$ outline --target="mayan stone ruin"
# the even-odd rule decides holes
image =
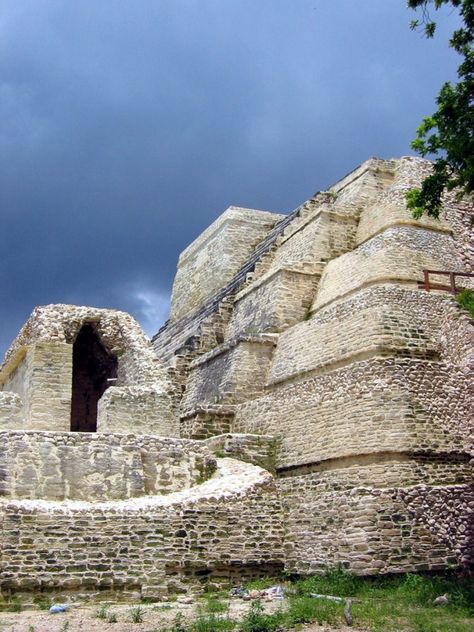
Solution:
[[[337,567],[365,575],[466,567],[474,565],[474,425],[473,416],[474,323],[449,292],[437,288],[447,277],[431,273],[432,291],[426,291],[423,270],[474,273],[474,247],[469,204],[448,195],[441,220],[414,220],[405,207],[405,193],[430,171],[430,162],[410,157],[394,160],[370,159],[326,191],[318,193],[287,216],[231,206],[180,255],[173,289],[169,319],[150,342],[134,319],[122,311],[59,304],[36,308],[10,347],[0,369],[0,442],[1,594],[39,591],[66,594],[115,594],[153,598],[282,572],[303,575]],[[458,276],[457,285],[474,288],[474,278]]]

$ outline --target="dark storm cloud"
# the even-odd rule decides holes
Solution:
[[[0,99],[1,313],[0,352],[4,349],[36,303],[66,302],[116,307],[133,312],[151,334],[166,316],[168,295],[178,253],[229,204],[287,212],[319,189],[324,188],[372,154],[387,157],[409,153],[409,142],[422,115],[431,113],[441,81],[453,77],[457,58],[447,50],[446,39],[455,17],[443,17],[437,39],[428,42],[407,28],[411,17],[402,0],[150,0],[126,1],[0,0]]]

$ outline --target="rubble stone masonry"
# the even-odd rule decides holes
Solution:
[[[34,590],[153,597],[279,573],[314,573],[338,566],[363,575],[474,566],[474,321],[446,291],[423,289],[423,269],[474,273],[472,202],[447,195],[441,219],[414,220],[405,206],[405,191],[418,184],[432,167],[428,161],[408,157],[397,160],[370,159],[326,191],[317,193],[286,216],[232,206],[181,254],[174,286],[170,318],[150,342],[128,313],[64,305],[37,307],[13,343],[0,370],[0,589],[6,593]],[[473,279],[458,279],[461,287],[474,287]]]

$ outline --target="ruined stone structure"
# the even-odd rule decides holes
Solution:
[[[303,574],[338,566],[363,574],[442,569],[451,564],[474,565],[473,408],[474,324],[446,291],[426,292],[421,285],[424,269],[473,272],[472,205],[447,198],[442,220],[413,219],[404,205],[404,194],[428,172],[431,164],[417,158],[394,160],[370,159],[327,191],[319,193],[287,216],[231,206],[181,254],[173,290],[170,318],[150,343],[130,316],[117,311],[60,305],[37,308],[13,343],[0,370],[0,514],[2,534],[1,591],[40,590],[137,593],[153,597],[198,586],[207,581],[233,581],[282,571]]]

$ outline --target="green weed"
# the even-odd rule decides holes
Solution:
[[[171,632],[186,632],[187,630],[184,619],[184,616],[179,610],[175,615],[173,623],[171,630]]]
[[[208,613],[213,614],[219,614],[227,612],[229,606],[228,602],[222,601],[215,596],[211,594],[205,598],[205,609]]]
[[[17,597],[13,597],[8,606],[7,609],[8,612],[14,612],[18,613],[22,611],[23,610],[23,606],[21,600]]]
[[[51,597],[41,594],[36,596],[33,599],[33,603],[41,610],[48,610],[52,604]]]
[[[284,615],[282,611],[271,614],[265,614],[263,606],[259,600],[256,600],[251,603],[250,609],[246,616],[241,621],[239,627],[240,632],[270,632],[280,627],[283,623]]]
[[[144,609],[140,606],[139,605],[130,609],[130,616],[133,623],[142,623],[143,621],[144,613]]]
[[[117,615],[115,612],[110,612],[108,615],[107,619],[108,623],[117,623],[118,620]]]
[[[468,311],[474,319],[474,290],[466,289],[458,293],[456,297],[458,304]]]

